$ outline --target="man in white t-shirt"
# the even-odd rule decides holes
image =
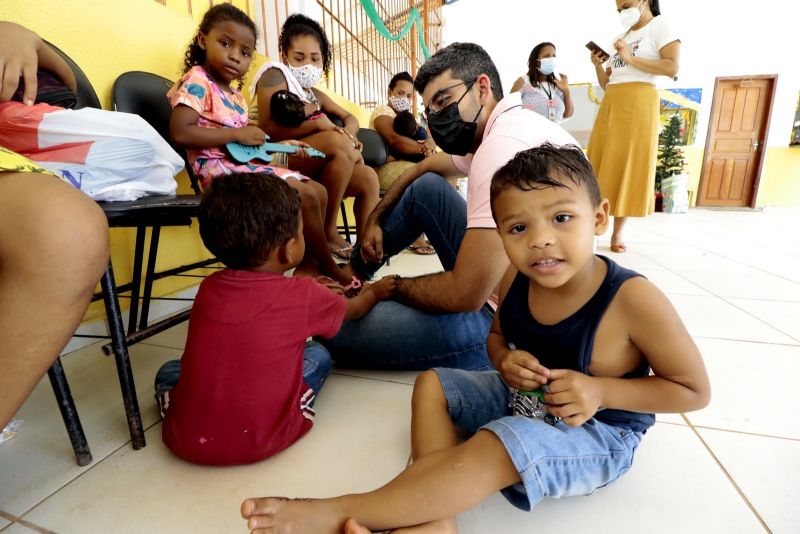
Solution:
[[[414,86],[422,96],[431,135],[443,151],[425,159],[399,177],[370,216],[362,243],[356,245],[350,266],[359,277],[370,278],[389,257],[401,251],[424,231],[442,262],[445,272],[397,280],[394,301],[382,301],[364,319],[345,323],[338,336],[326,343],[338,364],[360,367],[422,369],[438,366],[472,369],[490,368],[485,343],[494,310],[493,295],[509,264],[490,212],[489,191],[492,175],[518,152],[548,142],[558,145],[578,143],[565,130],[538,114],[522,107],[518,92],[504,98],[498,73],[490,57],[479,45],[468,43],[454,43],[438,52],[420,68]],[[467,199],[466,203],[444,178],[468,174]]]

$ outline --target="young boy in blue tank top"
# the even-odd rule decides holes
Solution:
[[[413,526],[432,528],[438,532],[457,532],[455,515],[477,504],[499,489],[513,505],[528,511],[541,499],[588,494],[616,480],[631,467],[634,453],[647,429],[654,424],[654,413],[687,412],[707,406],[711,390],[700,353],[668,299],[649,280],[593,252],[594,239],[608,228],[609,202],[601,196],[590,165],[578,146],[556,147],[548,144],[519,153],[495,174],[491,188],[492,212],[511,265],[500,286],[500,304],[486,343],[495,371],[477,372],[440,368],[422,373],[416,381],[412,402],[412,465],[387,485],[373,492],[321,500],[247,499],[241,507],[250,529],[272,527],[271,532],[345,532],[351,534]],[[546,405],[540,417],[513,416],[516,391],[537,391]],[[472,436],[461,444],[457,429]]]

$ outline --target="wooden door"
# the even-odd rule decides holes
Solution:
[[[699,190],[697,206],[745,206],[754,207],[761,170],[769,121],[777,75],[737,78],[717,78],[714,95]]]

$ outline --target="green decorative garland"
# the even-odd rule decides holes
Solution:
[[[422,23],[419,11],[414,7],[410,8],[408,21],[397,36],[392,35],[379,15],[372,0],[360,0],[362,6],[373,25],[381,36],[392,41],[398,41],[407,35],[413,25],[416,24],[419,43],[425,60],[429,59],[430,55],[425,42]]]

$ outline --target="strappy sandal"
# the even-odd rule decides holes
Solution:
[[[350,283],[346,286],[343,287],[344,295],[349,298],[355,296],[359,294],[363,286],[362,281],[355,276],[353,276]]]

